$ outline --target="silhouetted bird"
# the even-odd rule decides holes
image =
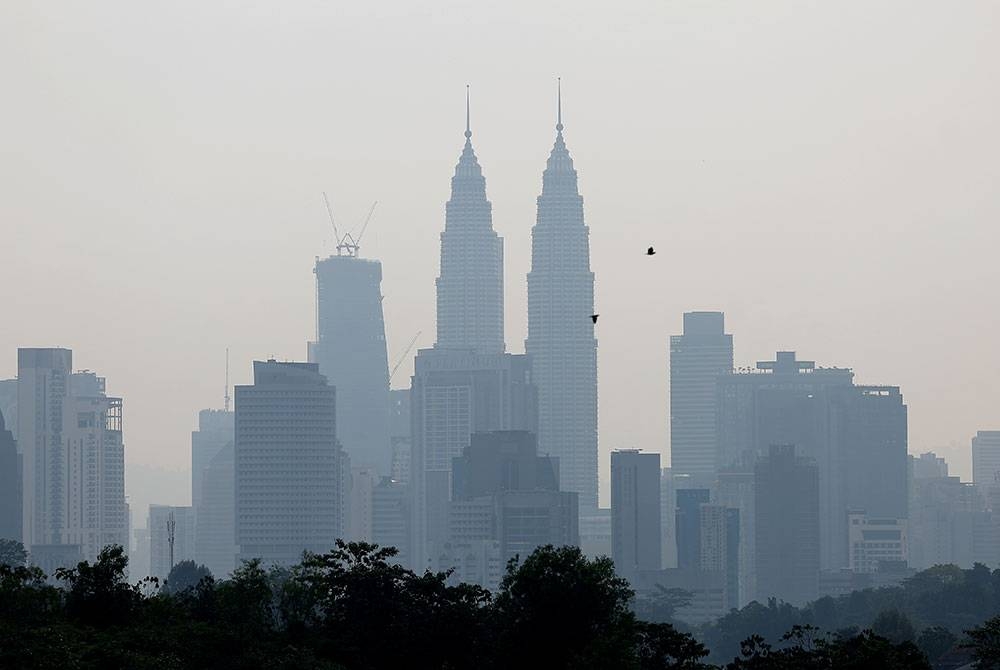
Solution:
[[[592,314],[590,317],[593,323],[596,324],[599,316],[599,314]]]
[[[650,256],[655,255],[656,252],[652,246],[649,246],[647,250],[646,255]]]

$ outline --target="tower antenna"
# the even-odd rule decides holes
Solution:
[[[229,389],[230,389],[229,378],[229,346],[226,349],[225,387],[224,400],[224,411],[229,412],[231,399]]]
[[[561,77],[557,77],[557,123],[556,127],[557,131],[561,132],[563,130],[563,126],[561,118]]]
[[[471,132],[470,95],[470,87],[467,83],[467,93],[466,126],[465,135],[466,139],[471,138],[472,133]]]

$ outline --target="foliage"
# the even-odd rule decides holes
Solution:
[[[971,650],[978,670],[1000,670],[1000,615],[988,620],[981,625],[966,631],[969,639],[967,645]]]
[[[680,610],[687,607],[691,604],[693,594],[689,591],[679,588],[668,588],[661,584],[656,584],[652,592],[641,596],[637,596],[633,602],[633,609],[637,618],[646,621],[660,623],[668,623],[677,626],[676,614]]]
[[[191,560],[184,560],[173,566],[168,575],[163,587],[164,591],[168,593],[179,593],[189,589],[194,589],[202,579],[213,579],[211,572],[206,566],[197,564]]]
[[[18,567],[26,565],[27,559],[27,553],[22,543],[13,539],[0,538],[0,565],[5,565],[14,567]]]

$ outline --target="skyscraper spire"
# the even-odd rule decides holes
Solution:
[[[563,126],[561,118],[561,76],[557,80],[557,122],[556,129],[560,134],[563,129]]]
[[[503,334],[503,243],[492,227],[491,204],[486,196],[485,180],[471,142],[471,109],[469,87],[467,88],[465,143],[452,179],[451,197],[446,205],[445,229],[441,236],[441,253],[440,272],[437,282],[437,346],[449,348],[470,348],[482,353],[501,353],[505,350]]]
[[[470,87],[467,83],[466,87],[467,91],[466,118],[466,125],[465,136],[467,141],[471,138],[472,132],[471,134],[470,97]]]

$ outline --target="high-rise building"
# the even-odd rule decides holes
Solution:
[[[374,468],[381,474],[389,474],[391,455],[389,432],[389,379],[385,333],[380,284],[382,276],[381,262],[358,257],[358,245],[346,239],[338,240],[338,255],[317,261],[315,266],[317,301],[317,337],[315,353],[320,372],[337,391],[337,427],[338,437],[353,466]]]
[[[503,316],[503,241],[493,229],[491,205],[486,196],[485,179],[472,146],[467,99],[467,120],[464,147],[451,182],[451,197],[446,206],[445,228],[441,235],[440,274],[436,281],[437,293],[437,346],[444,348],[470,348],[481,354],[500,354],[505,350]]]
[[[150,567],[149,576],[165,580],[174,566],[183,561],[196,559],[195,550],[196,536],[194,510],[188,506],[150,505],[148,518]],[[217,575],[221,579],[225,575]]]
[[[384,476],[372,491],[372,541],[380,546],[393,547],[399,551],[394,561],[405,566],[410,564],[412,515],[410,511],[410,498],[407,485]]]
[[[703,503],[700,507],[700,521],[699,536],[700,544],[699,569],[706,572],[717,572],[725,574],[725,610],[738,607],[740,598],[739,578],[740,558],[740,509],[726,507],[721,505]]]
[[[254,384],[235,387],[235,473],[236,537],[240,559],[261,558],[265,564],[293,564],[299,561],[304,550],[328,552],[343,532],[344,477],[343,470],[345,460],[336,438],[335,390],[319,372],[316,364],[269,361],[254,361]]]
[[[410,475],[412,447],[411,432],[410,397],[410,388],[405,389],[394,389],[390,391],[390,439],[392,455],[391,470],[390,475],[392,480],[405,484],[409,483]]]
[[[373,495],[374,489],[379,480],[377,473],[374,468],[366,467],[356,468],[352,466],[350,474],[350,487],[349,491],[348,520],[345,536],[349,541],[358,541],[373,542]]]
[[[433,547],[447,540],[447,502],[450,496],[450,478],[453,459],[461,455],[474,433],[502,430],[526,430],[535,434],[537,427],[537,397],[531,378],[531,365],[527,356],[506,354],[480,354],[472,350],[434,348],[418,350],[411,386],[412,455],[410,484],[414,494],[414,567],[423,571],[428,556],[438,551]]]
[[[684,569],[698,569],[700,564],[701,540],[701,506],[710,502],[710,490],[701,488],[676,489],[676,505],[675,526],[677,561],[677,567]]]
[[[712,485],[721,464],[717,452],[716,428],[717,424],[717,379],[733,370],[733,336],[725,333],[723,312],[688,312],[683,315],[683,335],[670,337],[670,423],[671,469],[673,473],[691,475],[701,487]]]
[[[574,492],[561,492],[558,487],[558,461],[550,456],[538,456],[536,438],[532,432],[516,430],[472,434],[470,445],[454,461],[454,492],[449,507],[448,540],[441,552],[437,552],[437,570],[447,567],[503,565],[515,556],[523,559],[538,547],[549,544],[558,546],[579,544],[578,495]],[[499,555],[494,563],[479,555],[484,549],[483,543],[498,543]],[[442,562],[471,553],[474,557],[471,564],[463,558],[456,566],[446,566]]]
[[[886,563],[905,565],[908,559],[907,519],[889,519],[871,518],[862,511],[848,513],[850,571],[857,573],[875,573]]]
[[[755,467],[755,560],[757,599],[762,603],[772,596],[798,606],[818,597],[820,565],[819,500],[819,470],[813,461],[796,455],[796,448],[792,445],[772,445],[767,456],[760,459]]]
[[[555,142],[543,173],[542,193],[537,200],[537,219],[532,231],[532,265],[527,277],[528,295],[528,334],[524,349],[532,358],[533,380],[538,389],[539,406],[538,437],[540,450],[560,459],[561,490],[579,492],[581,514],[596,514],[598,502],[598,423],[597,342],[590,317],[594,310],[594,274],[590,269],[589,230],[584,221],[583,198],[579,193],[577,174],[563,137],[560,100]]]
[[[205,475],[210,463],[223,448],[234,441],[234,412],[226,410],[204,409],[199,412],[199,419],[198,430],[192,431],[191,437],[192,489],[192,505],[195,509],[196,515],[205,492],[203,482]]]
[[[0,409],[0,539],[14,540],[18,542],[22,542],[22,484],[21,459],[13,433],[6,428],[4,412]]]
[[[23,530],[25,547],[63,543],[60,531],[65,525],[65,506],[62,502],[68,496],[65,487],[65,413],[69,410],[64,407],[70,393],[70,376],[72,372],[72,352],[67,349],[41,349],[23,348],[18,350],[18,429],[17,440],[22,456]]]
[[[978,432],[972,440],[973,483],[985,490],[1000,483],[1000,430],[984,430]]]
[[[821,555],[823,570],[848,568],[847,512],[861,509],[874,518],[907,518],[907,414],[898,386],[854,386],[852,370],[839,368],[817,368],[814,362],[797,360],[794,352],[778,352],[775,360],[758,362],[755,371],[736,372],[718,378],[718,462],[721,468],[730,468],[755,455],[764,455],[771,444],[795,444],[799,454],[813,459],[819,468]]]
[[[5,418],[6,427],[16,438],[17,434],[17,379],[0,380],[0,412]]]
[[[66,349],[18,349],[18,444],[22,454],[23,532],[26,547],[74,545],[85,558],[94,559],[103,547],[112,544],[128,547],[128,512],[125,500],[124,471],[124,446],[122,438],[122,399],[106,396],[104,379],[91,372],[72,373],[72,352]],[[68,553],[53,548],[52,555]]]
[[[234,413],[230,411],[206,409],[199,412],[199,429],[192,432],[192,506],[195,519],[195,561],[208,567],[216,578],[222,579],[234,569],[236,552],[235,535],[235,494]]]
[[[616,450],[611,453],[611,498],[612,556],[619,574],[629,576],[641,570],[660,570],[662,566],[660,484],[660,455],[656,453],[642,453],[638,450]]]

